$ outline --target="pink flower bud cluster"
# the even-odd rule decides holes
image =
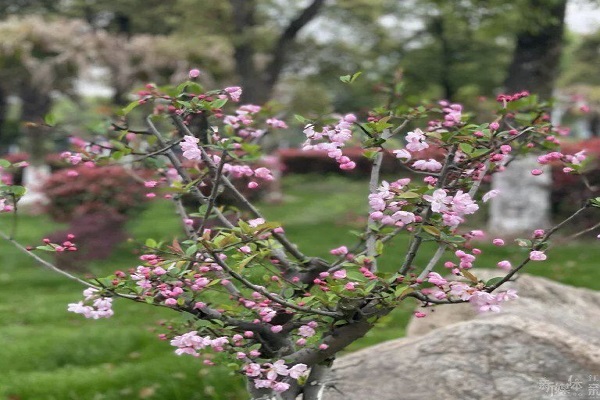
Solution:
[[[444,112],[444,122],[441,124],[445,127],[452,127],[460,124],[462,115],[462,105],[455,103],[451,104],[446,101],[440,101],[439,104],[443,107],[442,111]]]
[[[242,95],[242,88],[237,86],[233,87],[225,87],[224,91],[231,99],[231,100],[235,102],[239,102]]]
[[[391,183],[383,181],[377,192],[369,195],[370,214],[370,218],[376,221],[380,221],[383,225],[392,225],[400,227],[416,222],[417,218],[414,213],[402,209],[407,206],[412,206],[408,201],[397,197],[410,182],[410,178],[403,178]]]
[[[68,162],[73,165],[77,165],[78,164],[83,160],[83,155],[79,153],[73,153],[66,151],[60,154],[60,156]]]
[[[300,363],[290,367],[286,365],[284,360],[278,360],[272,363],[266,363],[262,364],[254,363],[247,364],[244,370],[245,375],[252,379],[256,388],[264,388],[271,389],[279,393],[287,391],[290,387],[290,384],[280,380],[285,377],[289,377],[296,380],[308,374],[308,369],[307,365]]]
[[[444,225],[455,228],[464,221],[463,216],[474,213],[480,208],[473,200],[468,193],[464,193],[460,190],[453,196],[449,196],[444,189],[437,189],[430,195],[424,195],[422,198],[431,204],[431,210],[435,213],[441,213]]]
[[[228,115],[223,118],[223,123],[237,129],[236,134],[243,138],[258,138],[263,136],[266,130],[262,129],[257,129],[250,126],[255,122],[254,115],[261,111],[261,107],[256,105],[247,104],[241,106],[235,111],[236,115]],[[278,122],[285,124],[282,120]],[[218,140],[218,137],[214,138]]]
[[[507,94],[500,94],[496,97],[496,101],[502,103],[506,106],[506,103],[519,100],[520,99],[528,96],[531,94],[527,91],[523,91],[521,92],[515,93],[511,95]]]
[[[213,339],[210,336],[200,337],[197,331],[190,331],[190,332],[177,336],[170,341],[171,345],[178,348],[174,351],[177,355],[188,354],[196,357],[200,356],[199,350],[202,350],[208,347],[212,348],[215,352],[221,352],[225,350],[225,346],[229,344],[229,339],[226,337],[220,337]]]
[[[428,281],[437,287],[424,292],[439,300],[453,297],[471,303],[479,312],[499,312],[501,303],[518,298],[516,291],[512,289],[503,292],[495,293],[490,293],[471,286],[465,283],[455,281],[449,282],[438,274],[433,272],[428,275]]]
[[[94,288],[88,288],[83,291],[84,300],[77,303],[72,303],[68,304],[68,311],[80,314],[87,318],[97,319],[102,318],[110,318],[114,313],[112,309],[112,298],[103,297],[98,294],[98,290]]]
[[[303,150],[319,150],[326,151],[329,157],[335,159],[342,170],[350,170],[355,168],[356,164],[347,157],[343,155],[342,149],[352,137],[352,125],[356,120],[356,116],[350,113],[339,120],[337,124],[333,127],[325,126],[321,132],[314,131],[314,125],[306,125],[303,132],[307,136],[307,140],[303,146]],[[311,141],[324,140],[327,141],[314,144]]]

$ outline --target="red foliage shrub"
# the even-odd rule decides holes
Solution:
[[[134,179],[124,168],[118,166],[100,167],[92,167],[80,166],[75,168],[63,169],[51,175],[45,184],[43,189],[50,202],[47,207],[47,211],[56,221],[67,221],[84,215],[93,214],[98,212],[111,213],[115,215],[128,216],[144,208],[146,189],[143,184]],[[78,176],[71,176],[73,171],[77,172]]]
[[[127,217],[111,212],[96,212],[98,213],[87,214],[74,217],[70,222],[68,229],[56,232],[48,236],[51,241],[55,243],[62,243],[69,233],[75,235],[74,241],[77,245],[78,250],[74,252],[59,252],[55,253],[55,260],[57,265],[61,268],[71,270],[84,270],[87,263],[93,260],[99,260],[108,258],[115,247],[126,239],[126,235],[124,229],[124,223]]]

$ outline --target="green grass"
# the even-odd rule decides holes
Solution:
[[[157,340],[156,335],[161,331],[157,321],[177,316],[167,310],[120,300],[115,301],[115,315],[112,319],[93,321],[65,311],[67,303],[80,301],[82,287],[40,267],[6,242],[0,242],[0,282],[2,286],[0,305],[0,399],[30,400],[157,399],[187,400],[196,399],[245,399],[242,379],[228,370],[202,365],[200,361],[187,356],[177,357],[168,343]],[[263,204],[262,208],[270,219],[282,222],[288,235],[307,254],[329,259],[329,249],[342,245],[353,245],[354,239],[348,228],[359,230],[364,223],[366,187],[364,182],[336,177],[292,176],[284,180],[284,201],[279,204]],[[567,284],[600,290],[600,266],[596,260],[600,255],[598,244],[593,242],[577,242],[550,251],[548,262],[530,264],[526,272],[548,277]],[[129,234],[135,238],[169,239],[179,234],[179,223],[168,202],[156,202],[146,213],[128,224]],[[380,325],[360,341],[351,346],[351,350],[402,336],[415,304],[408,300],[403,306],[381,321]],[[28,244],[37,244],[42,237],[56,229],[44,216],[25,216],[20,220],[19,241]],[[123,245],[107,260],[91,264],[88,270],[99,275],[138,265],[128,245]],[[499,259],[518,260],[522,255],[513,246],[500,248],[481,243],[482,254],[478,266],[493,267]],[[400,265],[407,243],[406,238],[398,238],[386,251],[380,262],[382,269],[392,271]],[[424,262],[432,252],[432,246],[424,246],[416,262]],[[4,215],[0,220],[0,228],[7,231],[11,220]]]

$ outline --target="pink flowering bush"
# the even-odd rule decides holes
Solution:
[[[414,315],[426,319],[429,309],[441,304],[469,303],[480,312],[499,312],[505,302],[518,299],[515,290],[502,290],[502,286],[530,262],[544,262],[553,234],[588,209],[600,207],[600,198],[588,200],[573,214],[551,229],[533,231],[531,237],[517,240],[516,246],[524,250],[521,261],[498,260],[498,277],[484,282],[472,272],[481,251],[471,246],[472,239],[484,237],[483,231],[464,228],[465,222],[498,192],[479,193],[482,181],[492,173],[501,173],[511,158],[538,149],[541,165],[549,159],[563,164],[563,173],[579,175],[582,154],[553,155],[559,149],[553,128],[533,96],[521,94],[503,97],[495,120],[475,125],[459,104],[442,103],[408,109],[393,103],[370,114],[366,122],[351,114],[318,120],[301,119],[306,140],[303,149],[324,151],[342,170],[354,170],[357,164],[344,151],[358,145],[371,164],[368,199],[368,221],[357,241],[332,249],[329,260],[312,257],[289,240],[280,221],[268,221],[234,184],[241,179],[249,179],[247,186],[257,191],[274,177],[270,168],[254,164],[260,157],[260,138],[271,130],[287,128],[287,123],[262,114],[261,106],[238,104],[242,89],[238,87],[207,91],[192,80],[172,89],[161,90],[150,84],[124,112],[144,103],[155,106],[144,131],[130,131],[122,121],[114,127],[123,134],[114,142],[113,162],[121,160],[124,154],[137,154],[133,162],[152,166],[154,176],[140,177],[145,187],[172,200],[180,219],[184,236],[165,243],[149,238],[140,249],[139,265],[129,265],[107,277],[86,281],[59,271],[88,286],[82,301],[68,305],[68,310],[93,319],[112,316],[112,299],[121,298],[170,309],[187,317],[163,335],[178,355],[202,359],[205,364],[226,363],[246,376],[251,398],[319,399],[335,355],[371,330],[378,320],[409,299],[424,307]],[[408,249],[393,249],[399,256],[395,272],[385,274],[378,269],[378,259],[398,234],[410,237]],[[384,155],[393,155],[406,174],[386,181],[379,178]],[[2,188],[4,211],[12,211],[22,190],[6,184]],[[425,264],[415,261],[425,242],[437,243],[437,249]],[[64,155],[73,163],[110,161],[110,156],[87,154],[80,160],[72,154]],[[224,192],[235,198],[241,210],[224,206],[220,200]],[[182,196],[193,196],[198,206],[192,213],[182,203]],[[435,158],[421,154],[432,147],[440,154]],[[503,238],[493,238],[495,246],[507,245]],[[53,251],[58,246],[49,243],[39,249]],[[207,227],[208,219],[216,219],[220,225]],[[211,190],[202,190],[208,177]],[[41,261],[34,251],[29,255]],[[189,77],[199,76],[193,69]]]

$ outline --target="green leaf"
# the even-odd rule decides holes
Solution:
[[[51,113],[47,113],[44,117],[44,121],[46,125],[50,126],[54,126],[56,123],[56,118],[55,114]]]
[[[381,255],[383,252],[384,248],[384,244],[381,240],[377,240],[375,244],[375,249],[377,253],[377,254]]]
[[[410,293],[414,292],[414,288],[411,287],[407,285],[403,285],[399,286],[395,289],[394,294],[396,298],[402,298],[406,297]]]
[[[495,285],[503,279],[503,277],[495,277],[490,279],[484,284],[487,286],[487,287]]]
[[[464,153],[468,154],[472,153],[473,149],[473,146],[472,146],[467,143],[460,143],[459,146],[460,150]]]
[[[248,257],[247,257],[240,262],[237,264],[238,270],[240,270],[247,266],[250,261],[251,261],[259,255],[258,253],[256,254],[254,254]]]
[[[409,192],[405,192],[398,195],[397,197],[404,199],[410,199],[419,198],[420,196],[420,195],[414,192],[410,191]]]
[[[433,226],[427,225],[423,225],[423,227],[422,227],[424,231],[432,235],[433,236],[440,236],[440,232],[441,233],[439,229]]]
[[[0,167],[5,168],[7,168],[11,166],[12,165],[9,161],[4,159],[0,159]]]
[[[51,252],[55,252],[55,248],[49,245],[45,245],[43,246],[37,246],[36,249],[39,250],[47,251]]]
[[[122,115],[125,116],[129,114],[133,109],[140,105],[139,101],[137,100],[130,103],[125,107],[121,110]]]
[[[219,109],[223,107],[227,102],[229,100],[226,98],[222,98],[224,99],[218,99],[210,103],[211,109]]]
[[[145,246],[151,248],[156,248],[158,244],[157,244],[156,240],[155,240],[151,238],[147,238],[145,242]]]
[[[463,276],[470,280],[470,281],[474,283],[478,283],[478,281],[477,277],[467,270],[464,270],[464,268],[461,272]]]
[[[596,198],[590,200],[590,205],[593,207],[600,208],[600,197],[596,197]]]
[[[295,114],[294,117],[296,120],[303,124],[309,123],[311,121],[298,114]]]
[[[360,71],[351,75],[347,75],[341,76],[338,78],[344,83],[352,83],[363,73]]]

